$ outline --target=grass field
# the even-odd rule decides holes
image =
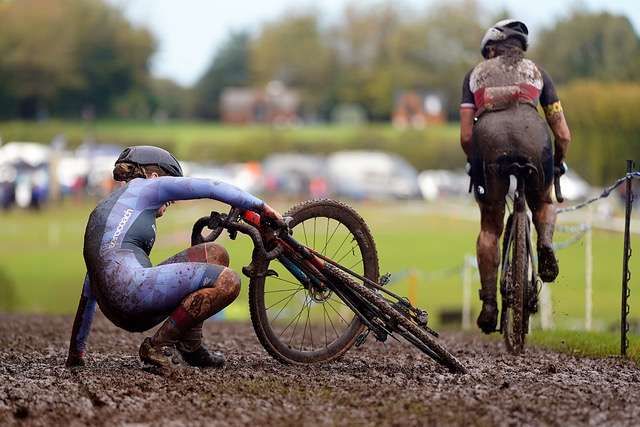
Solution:
[[[395,130],[390,124],[375,123],[364,126],[339,126],[322,124],[280,129],[264,125],[238,126],[226,125],[214,122],[170,122],[163,124],[155,124],[149,121],[117,121],[101,120],[90,124],[78,121],[61,121],[51,120],[43,123],[12,121],[1,123],[3,141],[30,141],[48,144],[58,135],[63,134],[68,141],[67,149],[75,149],[87,139],[124,146],[146,144],[160,146],[170,151],[181,160],[199,161],[232,162],[260,161],[271,153],[297,151],[325,154],[344,149],[376,149],[394,151],[408,159],[419,170],[434,168],[458,168],[464,166],[464,156],[459,147],[459,127],[457,123],[449,123],[418,130],[412,129],[404,131]]]
[[[280,130],[263,126],[225,126],[214,123],[173,123],[154,125],[148,122],[99,121],[95,123],[49,121],[45,123],[2,122],[2,136],[5,143],[14,140],[49,142],[60,132],[68,137],[70,148],[77,147],[89,133],[100,142],[125,145],[156,144],[172,150],[179,158],[189,160],[214,159],[220,162],[255,160],[271,152],[294,150],[326,152],[347,148],[393,148],[411,161],[418,169],[459,167],[461,160],[457,123],[430,127],[422,131],[399,132],[388,125],[372,125],[365,127],[310,126]],[[453,203],[440,201],[435,203],[358,204],[354,206],[370,226],[378,247],[381,272],[392,272],[391,286],[396,293],[416,298],[419,306],[429,311],[434,328],[445,327],[440,318],[444,312],[460,313],[465,295],[469,295],[472,327],[481,305],[476,292],[480,286],[476,269],[472,266],[478,229],[477,207],[469,201]],[[71,314],[75,312],[84,275],[82,244],[86,220],[96,201],[78,204],[68,201],[40,212],[26,211],[0,212],[0,309],[33,313]],[[548,340],[551,346],[571,346],[585,338],[597,341],[592,347],[604,354],[616,346],[621,314],[621,297],[623,233],[595,228],[592,234],[592,327],[598,334],[583,334],[585,327],[588,242],[585,236],[558,252],[561,274],[551,287],[553,322],[560,336],[540,331],[540,316],[534,316],[532,340]],[[157,263],[189,245],[189,232],[194,220],[215,208],[226,212],[226,206],[205,202],[178,202],[158,223],[159,236],[151,260]],[[239,270],[250,261],[250,241],[242,236],[236,241],[226,241],[234,269]],[[637,338],[640,333],[640,296],[631,277],[630,320],[633,334],[632,347],[639,348]],[[248,319],[247,278],[237,301],[223,312],[227,319]],[[559,224],[575,225],[585,223],[585,213],[559,216]],[[288,209],[294,202],[269,200],[280,212]],[[557,232],[554,241],[561,243],[572,239],[576,234]],[[630,268],[633,274],[639,265],[637,255],[630,260]],[[638,229],[633,227],[632,245],[638,245]],[[465,273],[471,273],[471,282],[465,290]],[[572,339],[562,333],[573,333]]]
[[[397,293],[417,297],[418,304],[432,313],[432,320],[438,325],[441,311],[460,311],[463,301],[463,277],[465,261],[473,261],[478,224],[475,206],[467,201],[453,204],[433,203],[398,203],[391,205],[361,204],[355,206],[370,226],[378,247],[381,272],[392,272],[392,286]],[[82,251],[84,228],[93,203],[76,204],[69,201],[40,212],[14,210],[0,215],[0,295],[4,296],[1,307],[17,311],[69,314],[74,312],[84,274]],[[596,330],[604,331],[614,328],[620,317],[622,269],[622,233],[596,230],[592,233],[593,279],[593,325]],[[553,302],[553,321],[559,329],[583,329],[585,312],[586,252],[584,238],[558,252],[562,272],[557,281],[550,286]],[[154,262],[160,261],[189,245],[189,231],[194,220],[215,208],[226,212],[225,205],[209,202],[185,202],[176,203],[158,223],[158,240],[151,257]],[[225,243],[231,255],[232,267],[238,270],[250,261],[250,240],[241,236],[236,240]],[[244,318],[248,312],[245,293],[225,313],[232,319]],[[471,299],[473,314],[477,313],[480,306],[477,296],[479,282],[476,268],[468,267],[472,274]],[[631,319],[637,323],[640,318],[640,309],[634,310],[640,300],[637,292],[631,292]],[[574,236],[568,233],[556,233],[555,242],[563,242]],[[281,211],[286,210],[293,202],[274,202]]]

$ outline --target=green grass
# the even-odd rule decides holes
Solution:
[[[58,134],[66,135],[69,150],[76,148],[89,136],[102,143],[118,144],[124,146],[146,144],[160,146],[169,150],[181,160],[231,162],[259,161],[273,152],[301,151],[325,154],[344,149],[378,149],[396,152],[404,156],[419,170],[430,168],[449,168],[462,167],[464,157],[459,147],[459,127],[457,123],[451,123],[429,127],[423,130],[398,131],[389,124],[371,124],[364,126],[306,125],[302,127],[279,129],[264,125],[238,126],[226,125],[215,122],[171,122],[157,125],[149,121],[100,120],[90,124],[79,121],[64,121],[52,120],[42,123],[15,121],[2,122],[2,137],[5,142],[16,141],[30,141],[48,144]]]
[[[368,223],[377,243],[382,273],[389,271],[392,275],[391,287],[399,294],[411,296],[410,284],[414,283],[418,305],[428,310],[435,325],[440,324],[439,314],[444,310],[458,310],[462,307],[463,289],[463,270],[465,257],[473,257],[478,226],[475,206],[471,204],[457,204],[445,208],[435,204],[397,204],[387,206],[364,204],[355,206]],[[0,215],[0,281],[0,286],[11,287],[16,300],[9,309],[21,311],[66,314],[73,313],[84,275],[82,249],[84,228],[93,203],[78,205],[68,202],[41,212],[15,210]],[[595,330],[606,331],[616,327],[620,317],[622,245],[622,233],[595,230],[593,234],[593,322]],[[559,251],[561,273],[556,283],[551,285],[554,312],[553,319],[557,328],[563,330],[584,329],[586,258],[584,239]],[[157,263],[189,245],[189,231],[194,220],[215,208],[226,212],[226,206],[217,203],[184,201],[174,205],[158,223],[158,240],[151,259]],[[232,258],[232,267],[238,271],[250,261],[250,240],[240,235],[237,241],[225,241]],[[226,314],[232,318],[246,318],[247,309],[245,292]],[[476,293],[479,286],[477,271],[472,269],[471,299],[473,315],[478,313],[480,306]],[[631,319],[638,322],[638,292],[631,292]],[[570,238],[571,234],[557,233],[556,242]],[[285,211],[292,203],[282,201],[279,210]]]
[[[562,330],[550,331],[534,330],[527,338],[528,342],[534,345],[556,351],[578,356],[599,358],[612,357],[617,357],[621,355],[621,336],[620,332],[591,332]],[[628,334],[629,346],[626,350],[626,355],[636,363],[640,362],[640,336]]]
[[[431,325],[437,330],[448,326],[442,324],[440,316],[445,311],[460,311],[463,303],[463,278],[465,259],[473,259],[478,228],[477,207],[472,203],[395,203],[386,205],[364,203],[353,205],[367,222],[377,243],[381,272],[392,272],[392,280],[389,287],[398,294],[417,298],[417,305],[429,312]],[[73,314],[76,308],[85,272],[82,251],[84,228],[95,201],[79,204],[68,201],[40,212],[16,210],[0,213],[0,309],[30,313]],[[558,251],[561,272],[557,282],[551,285],[555,331],[541,331],[539,315],[533,318],[530,342],[555,350],[587,356],[601,357],[620,353],[619,325],[621,308],[622,252],[622,233],[595,229],[592,234],[593,278],[593,332],[585,333],[586,277],[586,238]],[[194,220],[214,209],[226,212],[228,207],[217,202],[205,201],[185,201],[174,204],[158,224],[158,238],[151,259],[156,264],[188,246],[190,230]],[[231,255],[231,267],[238,271],[250,262],[251,242],[246,236],[239,236],[235,242],[227,239],[223,242]],[[631,325],[629,354],[636,359],[639,351],[640,293],[632,290],[629,302],[631,308],[629,319]],[[241,296],[221,314],[225,319],[246,321],[248,317],[247,287],[248,279],[244,278]],[[477,270],[473,269],[470,291],[472,328],[480,306],[476,290],[480,287]],[[295,203],[288,201],[271,201],[275,208],[283,212]],[[573,234],[557,232],[554,241],[562,242],[571,238]],[[578,224],[579,220],[560,216],[559,223]],[[638,234],[632,234],[632,246],[636,243]],[[638,264],[632,256],[631,271]]]

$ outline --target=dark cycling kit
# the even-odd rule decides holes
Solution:
[[[553,151],[551,137],[547,129],[547,124],[537,111],[538,100],[548,115],[561,107],[552,81],[547,72],[528,59],[521,59],[516,62],[509,62],[503,55],[480,63],[469,72],[464,78],[461,109],[470,109],[475,110],[474,138],[472,166],[474,185],[477,197],[484,203],[502,202],[504,195],[494,191],[498,184],[497,179],[504,181],[504,176],[500,177],[499,168],[503,162],[526,159],[538,167],[539,174],[532,181],[527,183],[530,189],[540,191],[550,186],[553,179]]]
[[[116,325],[130,332],[141,332],[149,329],[166,319],[185,297],[198,289],[212,286],[225,267],[203,262],[205,258],[202,245],[190,248],[153,267],[149,257],[156,235],[156,215],[159,208],[168,203],[179,200],[211,199],[260,213],[265,202],[232,185],[209,179],[162,176],[148,179],[134,179],[102,200],[90,215],[84,239],[84,256],[88,272],[84,283],[79,311],[81,315],[75,321],[81,323],[74,325],[71,347],[82,355],[95,313],[97,303],[105,316]]]

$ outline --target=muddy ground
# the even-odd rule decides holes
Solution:
[[[493,426],[526,425],[638,425],[640,421],[640,367],[632,362],[616,358],[598,360],[555,353],[529,347],[523,357],[506,355],[501,340],[487,338],[478,333],[444,332],[440,339],[469,369],[468,375],[450,374],[413,347],[393,342],[383,344],[370,340],[364,346],[350,350],[342,360],[325,365],[304,367],[283,366],[267,355],[258,342],[250,324],[207,322],[205,326],[205,337],[210,346],[225,351],[229,362],[221,369],[166,372],[142,366],[136,354],[145,335],[128,333],[114,327],[98,314],[88,342],[86,367],[69,369],[63,367],[72,319],[68,317],[23,315],[0,313],[0,425],[167,425],[171,426],[226,425],[310,426],[323,425],[489,425]]]

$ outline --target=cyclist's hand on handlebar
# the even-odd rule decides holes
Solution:
[[[561,204],[564,200],[561,190],[560,181],[560,177],[566,173],[568,169],[566,164],[564,161],[559,165],[554,166],[554,187],[557,201]]]
[[[265,203],[262,210],[261,215],[269,219],[282,220],[282,215],[276,211],[271,207],[269,205]]]
[[[554,173],[556,176],[560,176],[564,175],[567,172],[568,168],[567,164],[563,161],[560,165],[555,165],[554,168]]]

